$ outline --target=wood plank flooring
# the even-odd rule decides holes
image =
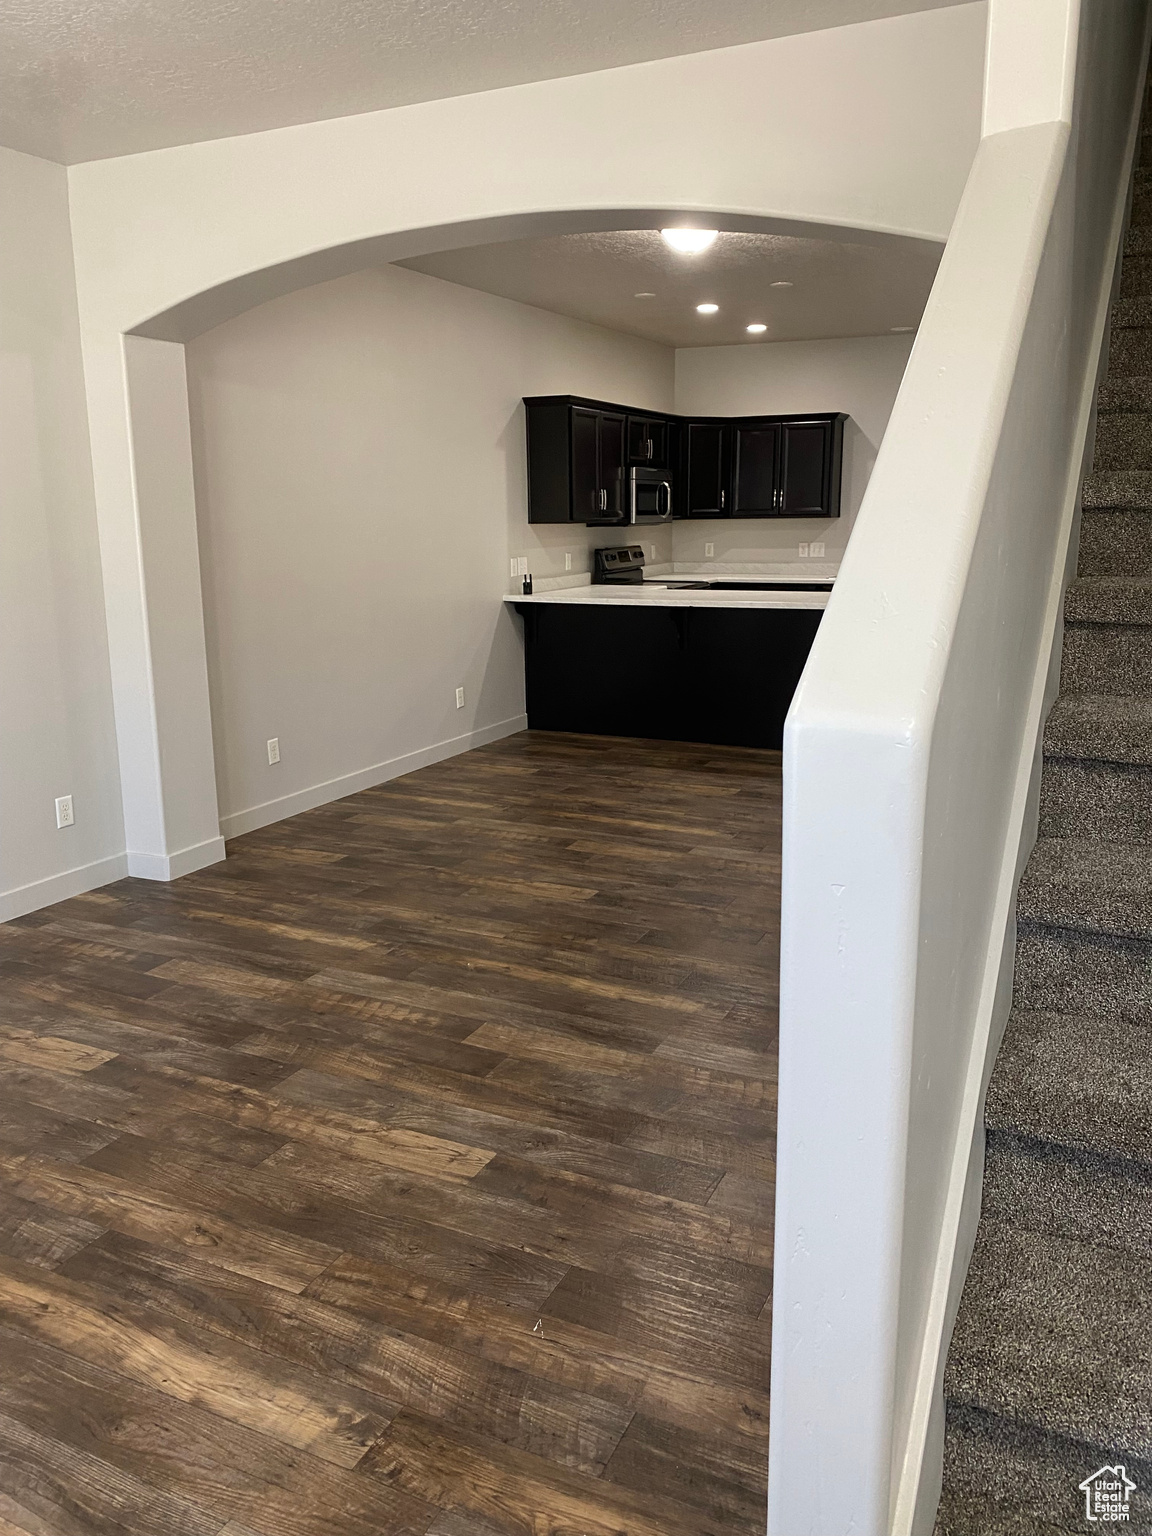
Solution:
[[[779,754],[527,732],[233,841],[227,862],[168,885],[128,880],[0,927],[0,1536],[760,1536],[765,1520],[775,1118],[780,786]]]

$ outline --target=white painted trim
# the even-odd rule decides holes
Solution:
[[[1131,177],[1143,107],[1143,92],[1135,100],[1126,153],[1127,174],[1121,181],[1108,241],[1113,260],[1105,268],[1093,323],[1092,355],[1098,367],[1083,380],[1074,439],[1081,447],[1069,473],[1046,605],[1042,643],[1037,659],[997,885],[984,970],[959,1119],[912,1410],[895,1499],[891,1536],[931,1536],[940,1492],[940,1470],[933,1460],[931,1481],[925,1483],[929,1447],[943,1444],[943,1373],[963,1283],[970,1262],[980,1210],[984,1153],[983,1114],[987,1085],[1011,1007],[1015,946],[1015,907],[1018,884],[1036,839],[1043,728],[1059,674],[1064,589],[1070,576],[1069,553],[1077,520],[1083,475],[1089,470],[1096,392],[1105,369],[1107,328],[1118,277]]]
[[[527,729],[527,716],[521,714],[450,739],[223,817],[220,823],[223,836],[232,838],[391,780],[421,768]]]
[[[5,922],[124,878],[128,874],[127,856],[122,852],[112,856],[0,893],[0,922]]]
[[[163,882],[171,881],[210,865],[223,861],[226,856],[223,836],[218,836],[167,855],[129,851],[127,855],[128,873],[134,877]]]

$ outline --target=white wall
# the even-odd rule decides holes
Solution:
[[[527,553],[534,575],[562,574],[568,550],[576,572],[587,568],[587,549],[605,537],[594,530],[527,526],[523,394],[573,392],[664,410],[672,406],[674,361],[672,350],[602,330],[391,265],[298,291],[227,322],[186,347],[220,821],[227,834],[245,830],[524,725],[523,664],[518,621],[500,600],[509,589],[509,553]],[[279,736],[282,762],[269,768],[265,742]],[[465,687],[466,706],[457,711],[453,691]]]
[[[184,750],[193,737],[207,744],[212,732],[206,690],[183,696],[186,679],[207,669],[190,617],[202,604],[196,566],[165,557],[180,540],[152,535],[191,500],[181,449],[165,468],[159,448],[180,432],[134,410],[126,387],[124,333],[184,342],[259,302],[366,266],[486,237],[660,224],[673,211],[706,210],[720,228],[765,228],[791,233],[850,228],[879,241],[892,234],[946,236],[978,137],[984,5],[965,5],[602,72],[71,167],[69,183],[118,739],[130,816],[152,843],[132,842],[140,871],[176,872],[217,857],[212,776],[205,752]],[[202,808],[178,827],[167,811],[176,805]],[[150,459],[148,486],[134,475],[134,459]]]
[[[713,543],[716,566],[732,562],[773,564],[797,559],[799,542],[824,541],[826,562],[835,563],[841,558],[867,485],[914,339],[911,335],[682,349],[676,353],[676,410],[687,414],[780,414],[837,410],[846,412],[841,513],[839,520],[775,519],[679,523],[674,530],[675,561],[679,564],[703,561],[705,540]]]
[[[124,874],[119,783],[80,350],[65,170],[45,161],[0,149],[0,446],[0,920]],[[55,824],[54,797],[69,793],[74,797],[76,825],[61,832]]]

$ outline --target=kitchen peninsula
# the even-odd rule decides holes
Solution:
[[[831,591],[830,577],[677,571],[638,581],[573,584],[506,598],[524,620],[526,700],[529,728],[780,749],[784,720]],[[643,576],[643,556],[635,550],[636,575]]]

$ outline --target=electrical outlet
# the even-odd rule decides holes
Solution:
[[[652,544],[650,547],[650,560],[651,558],[654,562],[656,558],[656,545]]]
[[[463,687],[457,687],[455,691],[456,709],[464,708],[465,700],[465,691]]]
[[[73,799],[71,795],[66,795],[55,799],[57,829],[61,829],[74,825]]]
[[[822,542],[811,542],[809,548],[810,557],[814,559],[822,559],[825,555],[825,544]]]
[[[278,738],[272,738],[267,741],[267,756],[269,765],[273,765],[279,763],[280,759],[280,747]]]
[[[572,556],[570,552],[565,552],[565,572],[571,571],[572,567]]]
[[[525,556],[519,556],[516,563],[517,568],[513,575],[522,578],[528,574],[528,558]]]
[[[704,546],[704,552],[705,558],[710,559],[714,557],[714,544],[711,542],[706,542]]]
[[[809,544],[805,542],[801,542],[798,546],[798,554],[800,559],[807,559],[809,556]]]

